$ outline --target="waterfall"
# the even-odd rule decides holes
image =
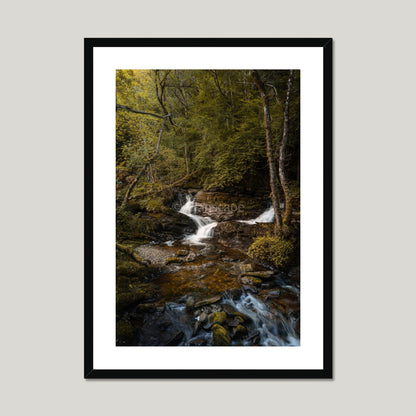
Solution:
[[[209,217],[204,217],[194,214],[195,210],[195,205],[190,195],[186,195],[186,203],[180,208],[179,212],[187,216],[193,220],[197,226],[197,232],[186,239],[188,242],[195,244],[204,244],[200,241],[203,239],[210,238],[213,236],[213,229],[217,226],[217,222],[216,222]]]
[[[273,205],[266,210],[266,211],[261,214],[256,218],[252,220],[240,220],[240,222],[249,224],[264,223],[269,223],[273,222],[274,218],[274,210]]]

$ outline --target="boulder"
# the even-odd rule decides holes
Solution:
[[[241,338],[247,335],[248,331],[247,330],[244,326],[240,324],[235,327],[233,331],[233,338]]]
[[[144,301],[151,301],[157,298],[158,292],[156,287],[152,284],[139,284],[131,287],[128,291],[124,292],[117,292],[116,297],[116,306],[117,312],[124,310],[129,307]]]
[[[212,327],[213,341],[213,345],[216,346],[227,346],[231,345],[231,338],[227,330],[222,326],[216,323]]]
[[[226,312],[222,311],[220,312],[215,312],[210,315],[209,318],[211,324],[218,323],[222,326],[225,322],[227,318]]]

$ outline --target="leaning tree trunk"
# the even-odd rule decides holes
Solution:
[[[282,223],[278,193],[276,169],[273,158],[272,143],[271,120],[268,97],[265,90],[265,86],[257,71],[253,70],[251,74],[255,82],[260,93],[263,105],[264,115],[264,123],[266,134],[267,155],[268,161],[272,202],[275,214],[276,223],[275,228],[276,233],[280,232]]]
[[[292,214],[292,197],[286,173],[286,150],[288,138],[289,122],[289,107],[291,90],[293,83],[293,70],[291,70],[289,75],[286,99],[284,110],[283,136],[279,154],[279,172],[280,182],[282,186],[284,192],[285,198],[285,210],[283,220],[283,224],[285,227],[290,225],[291,218]]]

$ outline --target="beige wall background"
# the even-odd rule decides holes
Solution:
[[[415,331],[414,322],[415,267],[414,174],[415,133],[413,126],[415,106],[414,2],[406,1],[267,1],[163,1],[155,2],[123,1],[25,1],[3,3],[1,23],[1,187],[2,191],[1,240],[1,352],[2,413],[6,415],[116,415],[131,414],[156,415],[268,414],[289,415],[406,415],[414,412]],[[334,37],[334,262],[334,381],[134,381],[84,381],[83,376],[83,37],[171,37]]]

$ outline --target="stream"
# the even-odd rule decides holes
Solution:
[[[203,346],[219,345],[248,346],[300,346],[300,279],[298,270],[283,272],[269,269],[259,264],[255,264],[246,256],[246,251],[227,245],[220,241],[215,232],[218,222],[207,216],[198,215],[192,197],[187,194],[185,202],[178,211],[194,221],[196,229],[194,233],[185,235],[181,239],[139,246],[135,249],[139,255],[150,263],[163,266],[163,272],[151,282],[158,288],[159,298],[151,304],[139,305],[134,311],[130,311],[129,319],[139,329],[132,345]],[[273,207],[270,208],[253,220],[239,220],[248,226],[260,223],[272,222],[274,217]]]

